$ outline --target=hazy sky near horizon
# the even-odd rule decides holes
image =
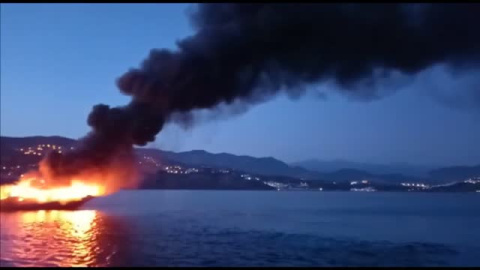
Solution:
[[[468,165],[480,163],[480,110],[473,106],[459,106],[454,101],[444,102],[444,98],[465,85],[438,67],[426,72],[411,83],[381,99],[365,102],[339,95],[324,86],[328,97],[322,98],[310,93],[295,101],[280,95],[269,102],[250,108],[246,113],[203,123],[189,130],[170,125],[163,130],[152,145],[163,149],[177,151],[201,149],[216,153],[223,152],[256,156],[271,156],[290,162],[313,158],[324,160],[341,159],[377,163],[406,162],[419,164]],[[186,13],[187,4],[1,4],[1,126],[1,136],[57,135],[78,138],[88,133],[86,118],[94,104],[122,105],[128,103],[129,98],[121,94],[115,86],[115,80],[130,68],[138,66],[152,48],[174,48],[176,41],[194,33]],[[437,87],[444,89],[441,96],[432,95],[431,89]]]

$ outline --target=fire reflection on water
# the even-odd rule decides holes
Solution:
[[[115,254],[118,247],[112,239],[103,239],[108,236],[108,231],[112,230],[112,224],[106,224],[106,220],[95,210],[64,211],[43,211],[3,214],[1,216],[0,266],[9,265],[9,262],[15,262],[15,266],[52,266],[71,267],[108,265]]]

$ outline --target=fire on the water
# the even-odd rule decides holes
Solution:
[[[60,154],[51,152],[39,162],[38,170],[31,171],[23,175],[13,184],[0,186],[0,202],[3,210],[8,209],[59,208],[76,206],[94,197],[106,195],[124,188],[136,188],[138,177],[138,171],[130,147],[123,153],[105,151],[107,157],[97,162],[94,158],[105,152],[86,153],[81,151],[88,147],[83,147],[78,150]]]
[[[72,201],[78,201],[89,196],[99,196],[105,194],[105,188],[100,185],[83,181],[79,179],[72,179],[69,185],[51,186],[49,184],[45,179],[39,178],[34,175],[29,175],[24,177],[17,184],[3,186],[1,187],[0,198],[2,200],[15,198],[20,203],[25,201],[26,202],[46,203],[51,202],[58,202],[62,204],[65,204]]]
[[[0,188],[0,202],[13,202],[18,205],[25,204],[36,204],[57,203],[64,205],[73,202],[80,201],[88,197],[97,197],[111,193],[121,188],[128,187],[127,185],[120,186],[119,184],[126,181],[118,181],[124,177],[122,168],[109,167],[97,168],[83,171],[77,175],[73,176],[58,178],[52,177],[47,169],[41,161],[39,170],[26,173],[15,183],[10,185],[2,185]]]

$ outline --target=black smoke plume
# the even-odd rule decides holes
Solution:
[[[377,80],[387,78],[391,72],[399,72],[406,75],[414,75],[436,64],[443,64],[456,70],[468,70],[478,68],[480,57],[480,4],[450,4],[200,4],[192,13],[190,17],[197,33],[178,42],[177,50],[153,49],[139,68],[131,69],[118,79],[117,84],[121,92],[133,98],[127,106],[114,108],[104,105],[96,105],[87,120],[93,131],[84,139],[84,146],[77,151],[64,155],[49,157],[47,161],[56,174],[74,174],[85,167],[106,165],[118,151],[128,153],[134,145],[143,145],[154,140],[166,122],[175,121],[186,123],[192,121],[191,112],[200,109],[211,109],[234,103],[253,104],[266,100],[279,92],[285,92],[294,96],[302,94],[306,86],[325,81],[333,81],[340,91],[361,95],[366,88],[373,89]]]

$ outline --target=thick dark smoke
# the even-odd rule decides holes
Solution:
[[[132,102],[124,107],[112,108],[105,105],[96,105],[87,120],[93,131],[85,139],[83,148],[66,156],[51,157],[51,166],[59,173],[72,174],[83,167],[104,165],[119,151],[131,151],[133,145],[143,145],[154,140],[164,124],[174,120],[187,124],[192,121],[191,112],[198,109],[210,109],[234,103],[253,104],[264,101],[282,91],[294,96],[301,95],[306,86],[325,81],[333,81],[341,91],[362,95],[377,95],[374,91],[376,82],[389,77],[392,72],[414,75],[436,64],[443,64],[458,70],[477,69],[480,62],[480,4],[258,4],[201,4],[190,15],[197,33],[180,41],[176,50],[154,49],[139,68],[132,69],[118,79],[117,84],[121,92],[132,97]]]

